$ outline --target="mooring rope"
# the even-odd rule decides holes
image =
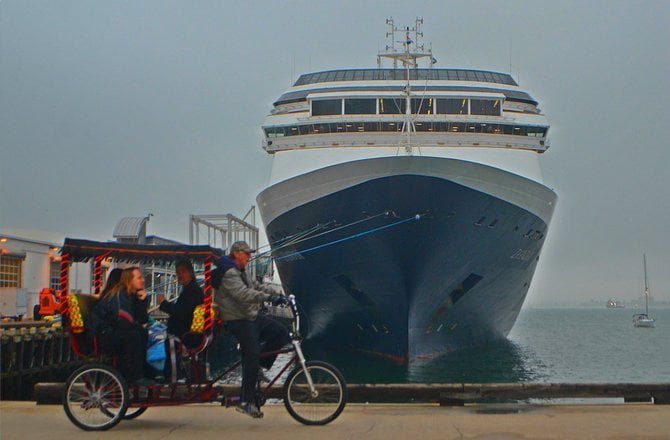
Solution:
[[[324,231],[315,235],[307,236],[301,232],[285,238],[276,242],[281,244],[267,251],[257,254],[249,263],[253,263],[257,260],[265,258],[277,253],[280,250],[289,246],[297,245],[312,239],[366,222],[367,222],[382,216],[395,216],[395,213],[391,210],[386,210],[378,214],[367,217],[363,219],[359,220]],[[323,224],[319,224],[303,232],[313,233],[336,222],[333,220]]]
[[[277,261],[293,257],[294,256],[307,253],[330,246],[361,237],[393,227],[412,221],[417,221],[426,215],[424,214],[416,214],[416,215],[400,220],[390,224],[374,228],[336,240],[299,251],[294,252],[290,254],[274,257],[274,260]]]

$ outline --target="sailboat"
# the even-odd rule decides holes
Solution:
[[[647,275],[646,262],[646,257],[643,253],[644,278],[645,284],[645,313],[633,315],[633,325],[636,327],[654,327],[655,320],[649,316],[648,307],[648,303],[649,291]]]

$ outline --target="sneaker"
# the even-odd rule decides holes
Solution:
[[[246,402],[242,402],[236,407],[236,411],[247,415],[253,418],[262,418],[263,414],[256,405]]]

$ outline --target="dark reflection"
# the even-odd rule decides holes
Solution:
[[[540,381],[542,376],[539,372],[543,369],[533,352],[522,348],[507,339],[480,347],[461,350],[444,355],[426,362],[414,362],[409,365],[401,365],[374,355],[364,353],[336,352],[306,345],[307,359],[320,359],[335,365],[343,374],[349,383],[490,383]]]
[[[506,339],[483,346],[465,349],[449,353],[425,362],[413,362],[408,365],[402,364],[374,355],[362,352],[340,351],[325,349],[309,341],[304,342],[303,347],[307,360],[320,360],[330,363],[338,368],[349,383],[495,383],[540,382],[546,381],[547,368],[534,352]],[[214,350],[210,351],[209,359],[212,372],[219,372],[239,358],[234,339],[225,334],[216,341]]]
[[[348,383],[405,383],[407,380],[407,365],[399,364],[379,356],[360,352],[344,351],[340,352],[332,349],[324,349],[309,341],[305,341],[303,346],[307,360],[319,360],[327,362],[335,366],[344,376]]]
[[[535,368],[537,363],[534,353],[517,345],[506,339],[480,347],[474,347],[453,352],[426,362],[416,362],[409,365],[407,371],[407,382],[416,383],[508,383],[532,381],[538,380],[540,376]]]

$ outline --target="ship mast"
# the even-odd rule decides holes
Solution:
[[[420,27],[423,23],[423,19],[416,18],[414,27],[407,26],[403,29],[396,27],[392,18],[385,20],[390,29],[386,34],[386,38],[390,38],[390,44],[386,45],[384,50],[379,52],[377,58],[378,69],[382,67],[382,59],[389,59],[393,61],[393,68],[398,70],[400,64],[400,68],[404,68],[406,83],[403,91],[405,99],[405,109],[404,120],[402,131],[405,136],[405,152],[409,155],[413,153],[412,140],[412,136],[416,131],[412,116],[410,73],[410,69],[416,69],[419,65],[419,60],[427,58],[429,61],[428,65],[430,69],[436,61],[432,54],[432,48],[425,49],[423,44],[419,44],[419,38],[423,37]],[[404,40],[396,40],[396,33],[404,33]],[[401,50],[396,49],[396,43],[401,44]]]
[[[645,292],[645,314],[648,315],[648,296],[649,292],[647,275],[646,260],[646,256],[643,252],[643,262],[644,272]]]

